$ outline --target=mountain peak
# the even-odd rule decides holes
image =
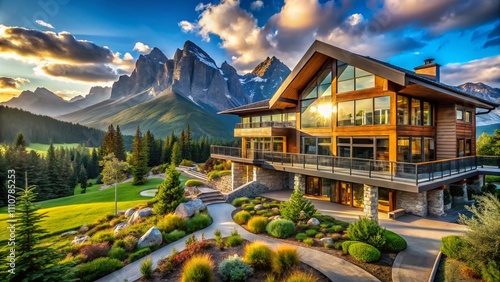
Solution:
[[[201,62],[213,68],[218,69],[218,68],[214,60],[202,49],[190,40],[187,40],[184,45],[183,50],[184,54],[188,53],[189,54],[193,55],[198,58]]]
[[[267,57],[264,61],[257,65],[251,73],[252,74],[258,76],[262,78],[267,75],[268,76],[273,72],[278,69],[281,69],[289,71],[288,67],[277,58],[274,56],[270,57]]]

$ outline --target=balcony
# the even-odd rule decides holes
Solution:
[[[345,181],[349,181],[412,192],[421,192],[433,189],[445,184],[452,183],[472,176],[485,174],[500,175],[500,157],[473,156],[419,163],[410,163],[339,157],[275,152],[256,150],[248,150],[244,151],[240,148],[217,146],[211,146],[211,156],[217,158],[230,159],[234,161],[257,165],[266,168],[335,179]]]
[[[296,121],[288,121],[284,122],[272,121],[264,121],[266,122],[243,123],[237,123],[234,132],[234,137],[262,137],[283,136],[287,135],[288,132],[296,127]]]

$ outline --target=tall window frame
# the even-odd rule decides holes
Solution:
[[[337,60],[336,64],[337,82],[337,94],[360,90],[367,89],[375,87],[375,75],[362,69],[350,65],[343,61]]]
[[[413,97],[410,97],[398,94],[397,97],[397,124],[400,125],[425,126],[433,126],[434,122],[433,118],[434,110],[434,106],[431,102]]]
[[[300,107],[301,121],[300,128],[325,128],[332,127],[332,116],[333,112],[332,105],[332,61],[328,61],[323,66],[319,72],[317,73],[309,84],[303,91],[301,94]]]

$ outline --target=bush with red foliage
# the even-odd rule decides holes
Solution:
[[[105,257],[109,253],[110,249],[108,242],[103,242],[101,243],[95,243],[87,245],[84,246],[80,248],[80,253],[83,257],[85,262],[91,261],[97,258],[101,257]]]

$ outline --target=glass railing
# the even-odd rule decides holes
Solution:
[[[282,128],[295,128],[296,126],[296,121],[285,121],[281,122],[277,121],[267,121],[263,122],[243,123],[238,123],[236,124],[236,128],[240,129],[249,128],[263,128],[267,127]]]
[[[211,154],[240,158],[274,164],[311,170],[321,171],[383,179],[392,181],[411,182],[409,183],[421,184],[475,170],[479,167],[487,167],[496,169],[500,168],[500,156],[473,156],[418,163],[410,163],[340,157],[276,152],[248,149],[244,151],[240,148],[217,146],[211,146]]]

